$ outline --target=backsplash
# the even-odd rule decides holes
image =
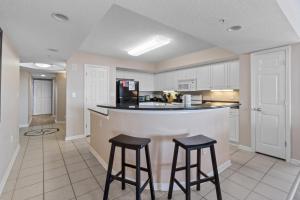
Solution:
[[[182,94],[201,95],[203,96],[203,100],[210,101],[239,101],[240,99],[240,97],[239,90],[227,91],[214,91],[206,90],[208,91],[203,91],[185,92],[179,92]],[[160,96],[164,93],[160,92],[140,92],[140,95],[150,95],[150,97],[156,96],[157,97],[162,97]]]

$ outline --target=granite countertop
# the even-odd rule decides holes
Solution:
[[[168,104],[148,105],[138,105],[134,106],[118,105],[114,106],[108,105],[97,105],[97,107],[111,109],[130,110],[150,110],[154,111],[156,110],[160,111],[167,110],[193,110],[210,109],[223,108],[227,107],[234,108],[238,108],[240,104],[238,103],[215,102],[206,102],[205,104],[186,106],[182,104]]]

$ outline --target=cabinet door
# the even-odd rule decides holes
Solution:
[[[227,63],[216,63],[218,64],[214,64],[211,66],[212,84],[212,89],[226,89],[227,87]]]
[[[211,70],[209,65],[205,66],[204,66],[196,68],[196,72],[197,86],[197,90],[210,90],[211,88]]]
[[[229,63],[228,64],[228,88],[233,89],[239,89],[239,63],[238,61],[234,61]]]
[[[154,78],[155,83],[154,81],[154,87],[155,91],[162,91],[163,89],[162,82],[163,74],[161,73],[157,74],[156,75],[155,73]]]

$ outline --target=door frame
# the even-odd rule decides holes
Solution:
[[[261,51],[257,52],[251,54],[251,109],[250,107],[251,115],[251,147],[254,152],[256,149],[256,142],[255,121],[255,113],[253,109],[254,109],[255,105],[255,98],[256,96],[254,86],[255,77],[254,68],[254,56],[269,53],[275,52],[280,50],[284,50],[286,55],[286,80],[285,101],[285,132],[286,148],[285,159],[288,163],[289,162],[291,158],[291,46],[282,46],[284,47],[280,47]]]
[[[100,65],[88,64],[84,64],[84,135],[86,136],[91,134],[87,132],[87,125],[86,127],[87,121],[86,111],[87,107],[87,101],[86,97],[87,91],[87,77],[86,79],[87,72],[87,68],[103,68],[107,69],[108,81],[107,88],[108,94],[107,98],[107,102],[109,102],[109,88],[110,84],[109,71],[109,66]]]

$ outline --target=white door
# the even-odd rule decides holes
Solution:
[[[105,66],[104,66],[85,65],[85,134],[88,135],[90,134],[90,113],[88,109],[88,108],[92,108],[100,104],[108,104],[109,100],[109,67]]]
[[[33,115],[50,114],[52,113],[52,80],[33,80]]]
[[[286,120],[286,104],[287,96],[286,89],[288,84],[286,80],[287,66],[287,53],[285,48],[259,53],[252,55],[252,115],[253,129],[255,136],[255,150],[262,153],[284,159],[286,158],[286,128],[288,124]]]

